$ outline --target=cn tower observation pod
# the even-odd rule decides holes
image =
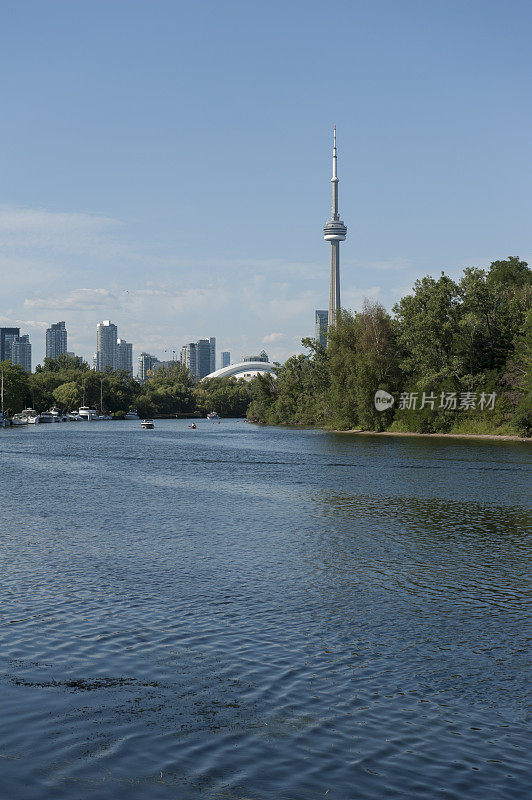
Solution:
[[[204,377],[202,380],[231,377],[250,379],[260,372],[265,373],[274,373],[275,369],[274,365],[268,362],[258,361],[249,361],[241,363],[233,364],[217,370]]]

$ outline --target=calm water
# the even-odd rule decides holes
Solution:
[[[242,422],[200,423],[194,433],[184,421],[159,421],[154,431],[142,431],[137,422],[47,425],[0,432],[1,505],[0,714],[0,795],[7,798],[63,799],[347,800],[353,798],[463,799],[529,798],[527,688],[529,677],[526,600],[531,529],[526,493],[531,485],[527,444],[344,436],[309,430],[259,428]]]

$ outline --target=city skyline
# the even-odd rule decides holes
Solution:
[[[227,10],[209,2],[198,7],[132,4],[126,20],[118,2],[106,2],[106,24],[79,4],[33,4],[30,15],[24,2],[11,7],[0,33],[0,62],[12,79],[0,93],[6,113],[0,136],[0,148],[6,154],[0,198],[0,325],[16,327],[30,335],[36,364],[45,350],[45,332],[53,319],[65,319],[71,350],[92,361],[94,326],[99,319],[111,318],[134,345],[163,359],[205,330],[214,331],[222,348],[237,354],[265,347],[275,361],[302,350],[300,339],[313,333],[314,310],[328,306],[329,261],[319,230],[330,206],[323,190],[329,171],[330,132],[334,121],[341,135],[342,209],[351,235],[342,252],[342,306],[359,309],[364,297],[380,301],[388,310],[424,274],[457,276],[465,266],[482,266],[513,253],[530,262],[528,174],[530,108],[521,100],[528,95],[527,39],[530,8],[515,6],[511,16],[492,3],[431,7],[383,2],[377,9],[357,2],[342,5],[342,27],[336,32],[335,58],[342,99],[330,112],[323,107],[330,94],[330,52],[324,33],[322,5],[282,6],[282,27],[270,9],[238,7],[238,27]],[[193,81],[186,76],[195,62]],[[88,46],[75,46],[79,36]]]

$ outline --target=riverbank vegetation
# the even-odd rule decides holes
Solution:
[[[91,370],[88,364],[79,358],[61,356],[57,359],[45,359],[44,364],[37,366],[35,374],[27,374],[20,366],[5,362],[0,364],[4,372],[4,405],[14,413],[28,406],[42,411],[56,405],[65,411],[77,409],[83,404],[111,413],[117,417],[121,417],[134,406],[140,415],[145,417],[195,414],[203,415],[215,409],[223,417],[244,417],[251,398],[249,385],[245,381],[232,378],[214,379],[198,383],[188,370],[177,362],[175,367],[158,369],[150,379],[141,385],[126,372],[109,370],[102,372]]]
[[[443,273],[439,278],[426,277],[416,282],[412,292],[394,306],[392,316],[378,303],[366,301],[361,312],[340,311],[335,327],[330,331],[327,350],[310,338],[302,340],[309,354],[292,356],[278,369],[276,378],[266,374],[253,381],[248,418],[264,423],[318,425],[345,430],[463,433],[532,435],[532,273],[525,262],[511,256],[505,260],[493,262],[488,270],[467,268],[457,283]],[[393,397],[393,405],[377,410],[374,399],[378,389]]]

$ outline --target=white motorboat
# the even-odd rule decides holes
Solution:
[[[61,410],[57,407],[52,407],[48,410],[52,418],[51,421],[54,422],[62,422],[63,420],[63,415]]]
[[[154,424],[153,420],[149,419],[146,419],[141,422],[141,427],[144,429],[152,429],[154,428]]]
[[[26,408],[20,413],[26,417],[28,424],[36,424],[40,422],[40,416],[34,409],[30,408]]]
[[[40,418],[39,422],[42,423],[51,423],[55,421],[56,421],[56,419],[53,414],[49,411],[45,411],[40,414]]]
[[[213,411],[207,414],[207,419],[210,420],[219,420],[219,414],[215,411]]]
[[[83,418],[82,418],[78,412],[71,412],[67,414],[67,420],[70,421],[82,421]]]
[[[14,427],[18,427],[27,425],[28,421],[27,417],[20,413],[14,415],[11,421],[11,425]]]
[[[96,421],[98,418],[98,413],[96,409],[91,408],[87,406],[83,406],[79,408],[78,413],[82,420],[83,421]]]
[[[132,409],[126,413],[125,418],[127,420],[138,420],[140,419],[136,410]]]

